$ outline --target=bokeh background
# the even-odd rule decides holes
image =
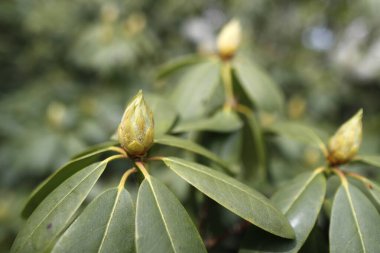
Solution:
[[[171,86],[155,80],[156,68],[172,58],[192,53],[209,54],[215,51],[215,38],[222,25],[235,16],[241,21],[244,33],[243,48],[251,51],[256,62],[260,64],[283,90],[287,99],[286,115],[291,119],[305,121],[317,127],[331,132],[360,108],[364,109],[364,141],[361,151],[371,154],[380,154],[380,19],[380,0],[337,0],[299,1],[237,0],[222,1],[186,0],[108,0],[9,0],[0,2],[0,231],[0,252],[7,252],[22,222],[19,212],[30,191],[42,180],[76,153],[91,145],[107,140],[116,128],[128,99],[140,89],[157,93],[170,92]],[[277,170],[287,170],[290,164],[311,166],[314,161],[318,160],[312,150],[303,149],[296,145],[285,143],[286,147],[286,160],[276,163]]]

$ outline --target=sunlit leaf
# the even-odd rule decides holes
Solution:
[[[199,145],[189,140],[173,136],[165,135],[161,136],[154,139],[154,143],[170,146],[179,148],[190,151],[203,156],[213,161],[226,168],[228,168],[228,164],[213,153]]]
[[[167,187],[154,178],[150,176],[145,179],[141,185],[138,193],[136,219],[136,249],[137,253],[155,252],[175,253],[179,252],[183,253],[206,252],[201,238],[192,221],[184,208],[174,195],[167,188]]]
[[[176,125],[172,131],[175,133],[193,131],[201,131],[224,132],[232,132],[237,130],[242,127],[242,122],[236,113],[232,111],[219,111],[212,116],[208,118],[199,119],[181,122],[177,125]]]
[[[156,78],[158,79],[162,79],[187,66],[201,62],[205,58],[202,58],[198,55],[188,55],[180,57],[179,57],[172,60],[166,63],[159,68],[158,71]]]
[[[106,167],[107,163],[105,161],[91,165],[77,173],[68,179],[52,192],[37,208],[29,218],[22,230],[18,234],[10,252],[37,252],[35,253],[43,252],[48,249],[57,237],[69,223],[80,206]]]
[[[255,105],[260,109],[268,111],[280,111],[283,109],[284,101],[283,95],[274,82],[270,78],[270,77],[266,74],[250,59],[241,55],[240,55],[234,59],[233,63],[233,67],[240,84],[248,96]]]
[[[379,242],[380,236],[380,216],[376,209],[363,193],[354,186],[344,182],[339,188],[334,199],[332,210],[329,233],[330,243],[330,252],[333,253],[353,253],[380,252],[380,246]]]
[[[22,216],[25,218],[29,217],[32,213],[37,207],[54,189],[68,178],[78,171],[91,164],[98,160],[101,155],[107,152],[109,152],[109,148],[102,148],[86,154],[69,162],[60,168],[51,175],[40,184],[31,194],[29,198],[22,211]]]
[[[52,252],[62,253],[63,252],[97,252],[131,253],[135,252],[135,244],[134,240],[135,232],[135,211],[131,197],[127,191],[122,188],[113,188],[106,191],[100,195],[89,204],[80,215],[58,240]]]
[[[205,166],[178,158],[172,157],[168,157],[162,159],[168,167],[189,183],[205,194],[209,197],[236,214],[257,226],[275,235],[286,238],[294,238],[294,232],[287,219],[278,209],[274,207],[270,201],[261,194],[236,180],[221,173]]]
[[[321,173],[313,172],[309,172],[300,175],[280,189],[275,194],[271,199],[274,204],[286,215],[295,232],[296,236],[295,240],[286,240],[277,238],[267,234],[260,233],[260,231],[255,231],[247,238],[250,243],[250,247],[244,246],[242,247],[251,249],[244,252],[298,252],[308,237],[313,228],[319,213],[321,209],[326,190],[326,179]]]
[[[190,67],[178,82],[172,93],[170,98],[172,102],[176,107],[182,120],[185,120],[197,118],[204,116],[210,109],[210,105],[212,98],[219,83],[220,75],[220,67],[218,61],[209,61],[200,63]]]

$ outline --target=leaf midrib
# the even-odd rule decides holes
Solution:
[[[319,173],[314,172],[310,177],[305,183],[302,188],[298,191],[295,197],[291,199],[293,200],[291,202],[289,205],[288,204],[286,210],[284,210],[284,213],[287,214],[290,210],[294,204],[300,197],[304,192],[305,190],[311,183]]]
[[[93,170],[81,180],[80,180],[78,184],[74,187],[55,205],[41,221],[32,231],[21,246],[16,250],[14,251],[16,252],[20,249],[22,249],[35,232],[47,218],[67,197],[69,195],[81,184],[95,171],[102,165],[105,163],[103,162],[102,161],[99,165],[94,168],[94,170]],[[49,245],[48,243],[47,245]]]
[[[169,229],[165,218],[158,200],[154,190],[153,184],[152,184],[150,176],[149,178],[148,176],[147,180],[150,186],[152,193],[154,197],[159,211],[161,216],[166,230],[168,234],[169,240],[172,246],[174,252],[177,253],[173,240],[171,236],[170,231]]]
[[[183,166],[194,170],[207,175],[215,179],[223,182],[229,185],[234,188],[238,189],[246,194],[260,202],[264,205],[268,207],[274,211],[274,212],[282,214],[281,213],[271,205],[268,204],[264,202],[260,199],[258,198],[254,195],[252,195],[245,190],[224,180],[225,179],[215,177],[211,174],[207,173],[206,172],[187,165],[183,163],[176,160],[172,160],[169,158],[165,158],[162,160],[168,160],[175,163],[179,164]],[[231,209],[234,209],[232,206]],[[177,172],[176,173],[179,175]],[[181,174],[180,176],[182,177]],[[174,170],[175,172],[175,169]]]
[[[358,233],[362,247],[364,253],[366,253],[367,252],[365,246],[362,233],[361,232],[359,224],[355,210],[352,200],[351,195],[350,193],[348,184],[344,184],[343,186],[347,196],[352,213],[355,223],[355,225],[357,228]]]
[[[114,203],[109,217],[107,222],[105,231],[102,237],[102,238],[101,242],[99,246],[98,253],[100,253],[104,244],[105,239],[107,236],[107,235],[111,221],[114,215],[116,207],[122,191],[122,189],[118,189],[116,198]]]

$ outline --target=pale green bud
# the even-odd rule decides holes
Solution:
[[[233,19],[223,27],[217,38],[217,46],[218,52],[221,58],[226,59],[228,59],[234,56],[241,43],[241,28],[240,24],[238,20]]]
[[[361,109],[350,119],[342,125],[330,139],[328,147],[329,151],[328,159],[331,165],[343,164],[351,160],[357,153],[359,149],[361,143],[362,137],[362,120],[363,110]]]
[[[128,105],[125,111],[120,124],[118,128],[118,139],[121,147],[125,149],[129,156],[134,157],[143,157],[153,144],[154,132],[154,123],[153,116],[152,112],[144,100],[142,91],[140,90],[136,96],[132,100]]]

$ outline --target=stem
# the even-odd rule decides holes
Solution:
[[[125,150],[119,147],[113,146],[112,146],[108,148],[108,150],[117,152],[125,156],[125,157],[129,157],[128,156]]]
[[[152,161],[156,161],[161,160],[165,157],[159,156],[153,156],[155,157],[151,157],[146,160]]]
[[[134,173],[137,172],[137,171],[135,167],[131,167],[133,168],[127,170],[123,175],[120,181],[118,188],[119,191],[124,188],[125,184],[126,181],[129,176]]]
[[[135,162],[136,165],[140,170],[143,174],[145,178],[149,179],[150,176],[148,172],[143,163],[144,162],[138,161]]]
[[[339,177],[341,181],[343,186],[346,188],[348,187],[348,182],[346,177],[342,171],[336,168],[332,168],[331,171]]]
[[[128,157],[122,154],[118,155],[116,155],[109,157],[102,161],[106,163],[107,163],[114,160],[119,159],[123,159],[128,158]]]
[[[373,187],[373,186],[369,180],[365,177],[353,172],[346,172],[347,176],[349,176],[358,180],[362,182],[367,188],[372,189]]]
[[[258,161],[258,180],[265,181],[267,176],[266,173],[266,165],[265,144],[263,138],[263,134],[260,126],[254,115],[253,116],[254,112],[251,109],[243,105],[239,104],[235,107],[236,111],[237,111],[244,115],[248,119],[248,123],[251,129],[253,135],[255,148],[256,148]]]
[[[225,95],[225,100],[224,109],[229,110],[235,106],[235,99],[233,90],[232,75],[232,70],[230,61],[223,61],[222,66],[221,72]]]
[[[318,167],[318,168],[314,170],[314,174],[318,174],[323,172],[326,171],[326,168],[322,167]]]

